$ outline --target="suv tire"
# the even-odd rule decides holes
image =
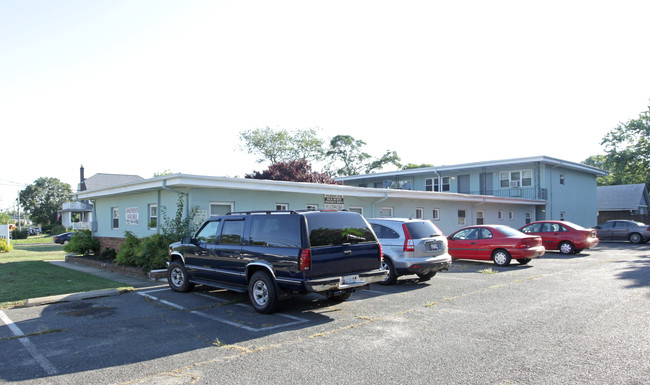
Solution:
[[[250,301],[256,311],[265,314],[273,313],[276,309],[278,300],[274,281],[270,278],[269,274],[263,271],[256,271],[249,282],[248,292]]]
[[[393,265],[392,261],[388,258],[384,256],[384,258],[381,264],[381,268],[388,271],[388,274],[384,280],[379,282],[379,284],[384,285],[392,285],[396,283],[397,282],[397,278],[398,276]]]
[[[182,263],[178,261],[173,261],[169,266],[167,272],[167,276],[170,287],[175,291],[180,292],[187,292],[191,290],[195,285],[189,281],[187,272],[185,267]]]
[[[424,282],[422,281],[427,281],[434,277],[435,276],[437,272],[436,271],[432,271],[425,274],[417,274],[418,278],[419,276],[419,281]]]

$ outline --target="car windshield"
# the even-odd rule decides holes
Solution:
[[[429,238],[438,235],[442,235],[441,231],[435,225],[428,221],[423,221],[419,222],[409,222],[405,224],[412,238],[417,239],[425,238]]]

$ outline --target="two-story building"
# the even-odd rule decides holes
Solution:
[[[589,227],[597,224],[597,206],[596,177],[607,175],[606,171],[582,164],[544,156],[532,157],[482,162],[445,166],[429,167],[372,174],[342,177],[337,179],[347,185],[363,187],[386,188],[438,192],[448,192],[476,196],[476,195],[527,199],[539,201],[528,219],[537,220],[548,219],[565,220]],[[494,222],[502,214],[483,212],[490,222]]]
[[[578,164],[545,157],[475,164],[426,168],[340,178],[346,185],[322,184],[175,174],[146,179],[134,178],[119,184],[101,186],[77,192],[77,199],[92,203],[92,234],[100,240],[101,248],[108,247],[119,248],[127,230],[142,238],[159,232],[166,219],[175,215],[179,198],[183,201],[186,216],[193,209],[195,222],[200,223],[211,215],[218,215],[233,211],[265,210],[342,209],[358,212],[366,217],[408,217],[432,220],[444,233],[449,234],[467,225],[493,223],[518,228],[536,219],[550,218],[565,219],[587,226],[595,225],[596,218],[596,176],[605,175],[604,171]]]

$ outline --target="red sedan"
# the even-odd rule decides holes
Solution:
[[[523,265],[530,262],[532,258],[543,256],[546,250],[542,245],[542,237],[527,235],[510,227],[501,225],[480,225],[467,227],[457,231],[448,237],[448,251],[453,259],[464,259],[491,260],[499,266],[508,266],[513,258]]]
[[[569,254],[578,253],[585,249],[592,248],[598,245],[599,241],[596,230],[583,228],[582,226],[566,221],[560,221],[546,220],[533,222],[525,226],[520,229],[523,233],[528,234],[541,236],[546,249],[553,250],[558,250],[564,254]]]

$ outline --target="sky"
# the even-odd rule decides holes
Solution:
[[[0,0],[0,128],[5,162],[0,177],[0,210],[14,208],[18,192],[41,177],[55,177],[77,189],[81,164],[88,178],[96,173],[133,174],[148,178],[163,172],[235,177],[268,168],[242,147],[240,132],[266,127],[291,130],[316,128],[324,141],[342,133],[367,142],[364,150],[376,158],[388,150],[396,151],[404,163],[446,165],[543,155],[578,162],[604,151],[600,143],[606,133],[649,109],[650,101],[650,0],[587,1],[415,0],[246,1],[194,0]]]

